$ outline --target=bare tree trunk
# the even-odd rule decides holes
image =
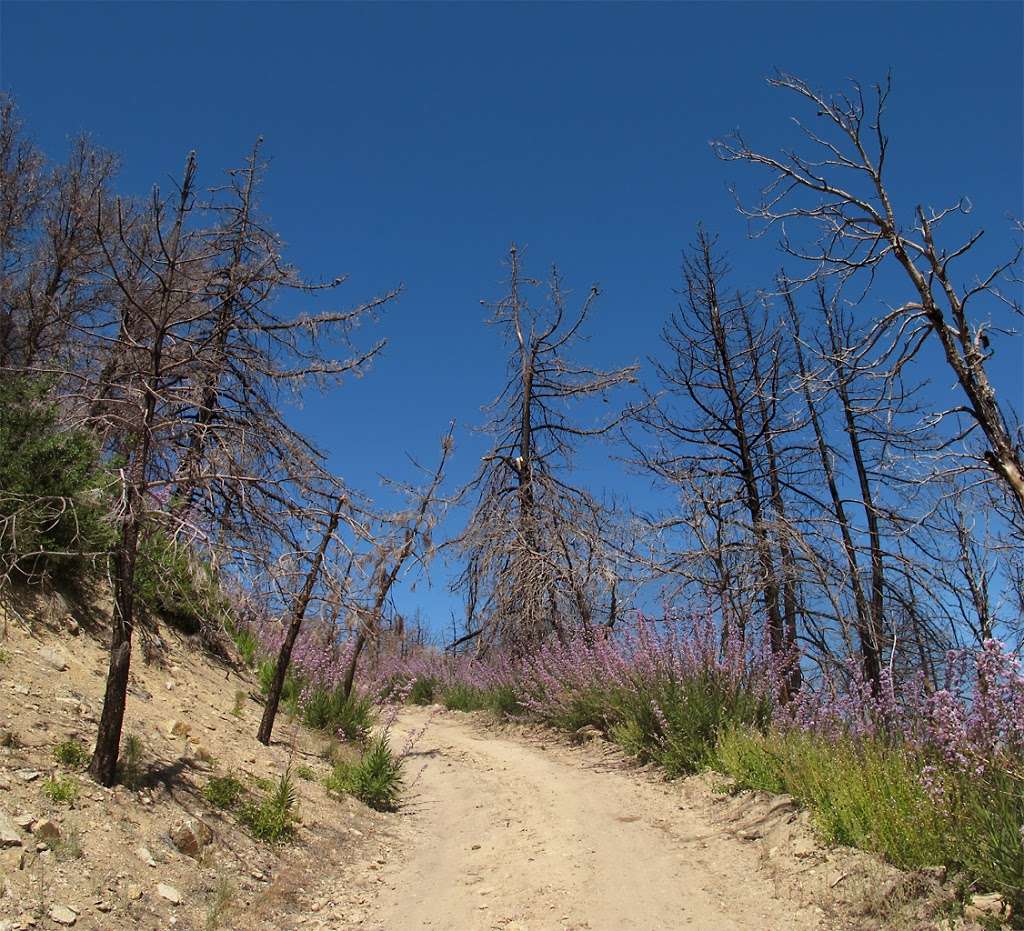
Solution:
[[[804,400],[814,435],[820,461],[832,503],[835,519],[839,527],[857,619],[856,624],[864,674],[874,690],[878,686],[881,669],[877,639],[873,636],[869,607],[861,584],[857,553],[843,500],[839,492],[830,451],[826,442],[817,406],[811,394],[809,376],[801,343],[799,317],[791,293],[787,288],[782,288],[792,327],[793,338]]]
[[[841,344],[835,320],[826,302],[821,301],[833,352],[836,371],[836,390],[841,403],[851,450],[862,498],[868,529],[871,575],[871,597],[867,634],[871,644],[871,653],[876,657],[880,676],[881,662],[881,648],[884,625],[884,562],[878,514],[862,448],[860,435],[849,391],[849,378],[845,361],[845,348]],[[878,687],[879,679],[871,676],[872,669],[866,671],[874,689]]]
[[[265,745],[269,744],[292,651],[298,635],[332,537],[337,528],[345,501],[345,497],[339,495],[327,527],[306,577],[304,586],[294,604],[288,629],[281,647],[257,736],[258,740]]]

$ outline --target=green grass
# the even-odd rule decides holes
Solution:
[[[77,782],[69,777],[63,776],[54,776],[45,781],[42,788],[43,793],[52,801],[59,803],[71,805],[78,799],[79,787]]]
[[[429,705],[435,702],[439,688],[439,683],[435,678],[427,676],[419,678],[414,682],[407,699],[409,703],[416,705],[424,706]]]
[[[340,687],[333,690],[323,689],[313,690],[308,696],[302,707],[302,720],[308,727],[342,737],[348,740],[364,740],[376,721],[374,706],[369,698],[353,692],[347,699]]]
[[[215,776],[210,778],[202,791],[203,797],[212,805],[218,808],[228,810],[234,809],[245,793],[245,786],[231,774],[219,777]]]
[[[323,782],[328,791],[337,794],[348,793],[378,811],[394,811],[398,809],[404,785],[402,760],[393,753],[386,735],[380,735],[372,740],[357,763],[339,761]]]
[[[311,766],[304,764],[302,764],[296,767],[296,776],[307,781],[315,781],[316,776],[315,772]]]
[[[288,714],[295,715],[299,713],[299,701],[304,685],[303,681],[290,670],[287,670],[280,697],[280,705]],[[265,657],[259,661],[256,670],[260,691],[264,696],[268,695],[274,676],[277,658]]]
[[[83,769],[88,765],[90,758],[90,752],[79,742],[71,737],[55,745],[52,755],[59,764],[68,768],[79,770]]]
[[[1001,892],[1019,914],[1024,905],[1024,845],[1021,840],[1021,827],[1024,823],[1024,779],[997,768],[970,778],[938,765],[934,779],[941,792],[933,796],[924,787],[920,772],[929,761],[913,751],[876,740],[829,740],[797,731],[762,733],[745,727],[723,731],[716,748],[716,767],[735,779],[737,788],[789,793],[809,809],[816,828],[826,842],[846,844],[877,854],[900,868],[913,869],[943,864],[980,888]]]
[[[256,666],[260,650],[260,645],[256,635],[246,628],[235,626],[229,623],[226,627],[229,635],[234,643],[245,666],[252,669]]]

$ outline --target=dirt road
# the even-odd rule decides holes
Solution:
[[[413,791],[412,815],[404,821],[404,857],[382,868],[380,893],[366,925],[377,931],[491,931],[566,931],[608,931],[684,929],[768,929],[777,930],[821,928],[816,915],[778,897],[754,850],[717,826],[673,786],[655,783],[612,763],[602,765],[598,754],[582,752],[556,743],[485,731],[468,716],[443,714],[431,719],[410,760],[412,774],[422,769]],[[428,710],[405,711],[395,730],[398,739],[428,722]]]

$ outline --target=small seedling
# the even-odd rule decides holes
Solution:
[[[280,842],[290,838],[295,829],[297,801],[290,771],[286,771],[276,784],[271,783],[272,791],[260,803],[251,803],[241,806],[238,811],[239,821],[247,827],[257,839],[272,843]]]
[[[227,878],[221,878],[218,882],[208,907],[204,925],[204,931],[218,931],[222,924],[235,896],[235,888]]]
[[[242,717],[244,706],[247,696],[243,690],[236,690],[234,696],[234,705],[232,709],[231,714],[237,717]]]
[[[76,825],[65,825],[60,839],[54,842],[52,848],[58,861],[67,861],[80,859],[83,854],[81,843],[81,833]]]
[[[73,804],[77,799],[79,790],[77,782],[69,777],[63,776],[54,776],[47,780],[42,787],[43,793],[53,801],[58,803]]]
[[[73,769],[84,769],[88,763],[90,758],[89,752],[80,742],[73,738],[69,738],[55,745],[53,752],[55,760],[63,766]]]
[[[122,746],[119,764],[119,775],[121,783],[130,788],[136,788],[142,780],[142,761],[144,750],[144,746],[140,737],[134,733],[126,736]]]
[[[315,781],[315,771],[309,765],[303,764],[296,767],[296,774],[298,777],[307,781]]]

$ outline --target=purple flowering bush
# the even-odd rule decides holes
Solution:
[[[745,639],[734,625],[724,629],[710,617],[668,613],[657,621],[638,614],[626,627],[548,643],[529,656],[509,656],[494,651],[482,659],[425,649],[379,656],[362,671],[355,696],[344,702],[337,689],[350,654],[315,624],[304,632],[292,658],[296,703],[312,725],[337,730],[339,721],[382,703],[440,703],[452,709],[521,714],[572,734],[593,727],[640,759],[657,762],[672,776],[713,768],[732,776],[738,787],[790,793],[808,807],[825,839],[873,851],[906,868],[945,864],[976,887],[1000,892],[1024,913],[1024,683],[1019,658],[991,639],[979,651],[950,653],[939,689],[915,675],[897,682],[888,672],[873,689],[852,663],[842,676],[808,685],[784,702],[787,662],[771,656],[750,628]],[[277,642],[271,629],[257,631],[263,651],[272,656]]]

